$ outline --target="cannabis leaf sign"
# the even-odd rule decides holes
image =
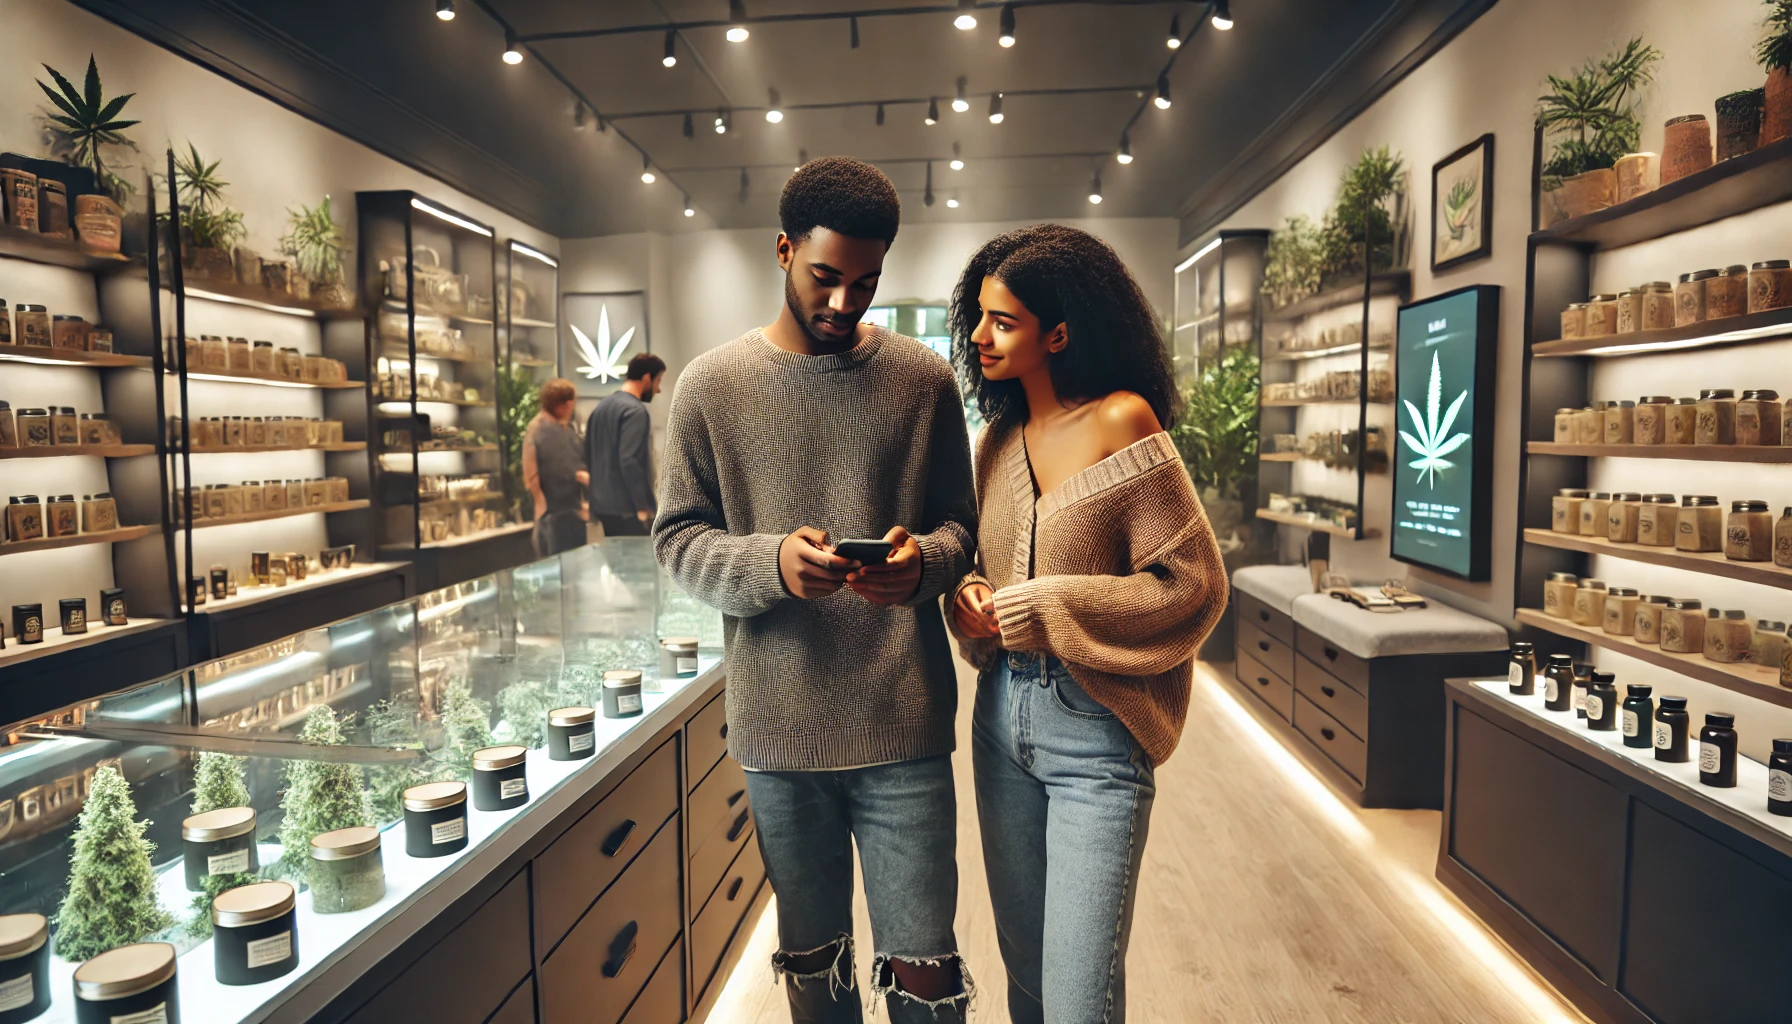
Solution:
[[[605,382],[624,379],[627,371],[626,364],[621,357],[628,348],[636,329],[632,327],[612,343],[606,305],[601,307],[595,344],[577,325],[570,325],[585,364],[577,368],[577,372],[589,379]]]
[[[1466,388],[1457,396],[1439,421],[1442,387],[1441,371],[1437,354],[1434,350],[1428,392],[1427,415],[1423,417],[1410,400],[1402,400],[1418,436],[1401,429],[1400,436],[1418,457],[1408,467],[1419,471],[1418,480],[1426,480],[1434,489],[1436,473],[1454,467],[1455,463],[1445,457],[1469,440],[1470,435],[1463,431],[1450,436],[1450,428],[1468,394]]]

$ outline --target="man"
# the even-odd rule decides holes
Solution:
[[[656,544],[659,560],[684,589],[724,612],[728,662],[728,744],[745,769],[760,847],[777,897],[780,948],[773,958],[797,1022],[861,1021],[853,964],[851,851],[858,843],[874,940],[873,984],[895,1023],[964,1021],[971,988],[954,937],[956,812],[950,758],[954,746],[955,676],[937,600],[970,567],[976,523],[968,444],[958,388],[947,362],[914,340],[862,324],[900,220],[897,194],[885,175],[865,163],[838,157],[811,161],[787,182],[781,198],[777,259],[786,276],[784,304],[775,322],[697,358],[682,374],[671,412]],[[839,540],[878,538],[894,546],[887,562],[863,565],[833,552]]]
[[[588,419],[586,441],[591,478],[590,507],[608,537],[647,535],[657,507],[651,475],[651,418],[645,406],[660,391],[667,364],[657,355],[642,352],[630,359],[623,386],[599,402]]]
[[[571,423],[576,405],[576,387],[566,379],[554,379],[544,383],[540,390],[540,411],[526,429],[523,448],[523,477],[532,498],[536,523],[533,542],[537,556],[545,558],[585,544],[584,489],[590,480],[581,443]]]

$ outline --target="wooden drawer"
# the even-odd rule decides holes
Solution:
[[[536,917],[542,949],[551,952],[584,913],[677,809],[676,745],[667,741],[608,795],[562,834],[536,861]]]
[[[695,789],[727,751],[726,691],[725,690],[687,721],[685,732],[686,754],[686,791]]]
[[[749,842],[741,851],[708,904],[691,925],[692,968],[694,984],[699,990],[699,1002],[706,992],[713,975],[746,911],[751,905],[766,874],[757,842]]]
[[[504,1006],[518,984],[529,974],[531,956],[528,941],[529,887],[526,871],[520,872],[502,890],[409,966],[404,968],[391,983],[347,1019],[352,1024],[389,1024],[394,1021],[426,1020],[443,1024],[481,1024]],[[190,1019],[199,1020],[209,1016],[200,1008],[190,1008]],[[394,969],[382,962],[380,971]]]
[[[687,813],[694,854],[696,840],[707,836],[724,817],[746,807],[746,776],[744,770],[731,758],[725,756],[691,794],[687,806]]]
[[[1366,745],[1363,740],[1353,735],[1336,720],[1297,691],[1294,701],[1294,726],[1324,752],[1350,776],[1359,783],[1363,782],[1366,772]]]
[[[1249,689],[1285,720],[1292,720],[1293,686],[1248,654],[1240,652],[1235,659],[1235,672],[1238,679]]]
[[[1241,621],[1237,625],[1236,652],[1252,657],[1286,681],[1293,678],[1293,652],[1291,647],[1250,623]]]
[[[690,904],[694,916],[701,911],[716,889],[729,865],[734,861],[741,848],[751,840],[753,825],[750,806],[743,804],[741,808],[718,821],[707,836],[699,839],[694,833],[691,840],[694,851],[690,859]]]
[[[486,1024],[535,1024],[535,995],[533,979],[529,978],[512,993],[510,997]]]
[[[1248,594],[1235,590],[1233,603],[1236,610],[1237,622],[1249,624],[1292,647],[1295,641],[1293,620],[1290,615]]]
[[[1295,684],[1295,690],[1336,719],[1358,738],[1368,740],[1368,698],[1323,669],[1303,654],[1297,657]]]
[[[1296,649],[1316,664],[1366,696],[1370,686],[1370,669],[1369,662],[1345,650],[1308,629],[1298,628]]]
[[[591,908],[541,966],[543,1024],[615,1024],[645,984],[663,954],[677,938],[681,927],[677,818],[664,826],[611,888]],[[551,901],[551,891],[542,897]]]
[[[680,1024],[684,1019],[683,980],[683,944],[681,940],[665,955],[640,995],[623,1019],[622,1024]]]

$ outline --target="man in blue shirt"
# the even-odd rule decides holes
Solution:
[[[587,464],[590,470],[589,503],[591,515],[602,524],[605,536],[647,536],[657,509],[651,469],[651,417],[644,405],[660,392],[667,364],[657,355],[642,353],[631,358],[622,387],[601,400],[590,415],[586,430]]]

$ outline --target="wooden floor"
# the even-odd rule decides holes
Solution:
[[[1584,1020],[1467,913],[1433,878],[1440,814],[1422,811],[1363,811],[1336,794],[1259,723],[1256,703],[1220,679],[1232,667],[1199,665],[1187,732],[1174,757],[1161,768],[1128,962],[1129,1019],[1136,1022],[1287,1024],[1565,1024]],[[974,679],[961,667],[960,743],[956,761],[959,794],[961,890],[957,929],[962,951],[980,988],[973,1020],[981,1024],[1007,1023],[1005,989],[979,847],[969,761],[968,718]],[[767,960],[775,947],[774,904],[761,923],[709,1019],[720,1024],[782,1024],[789,1020],[782,989],[773,984]],[[867,937],[858,955],[862,992],[871,955]],[[859,936],[870,936],[861,897],[857,910]]]

